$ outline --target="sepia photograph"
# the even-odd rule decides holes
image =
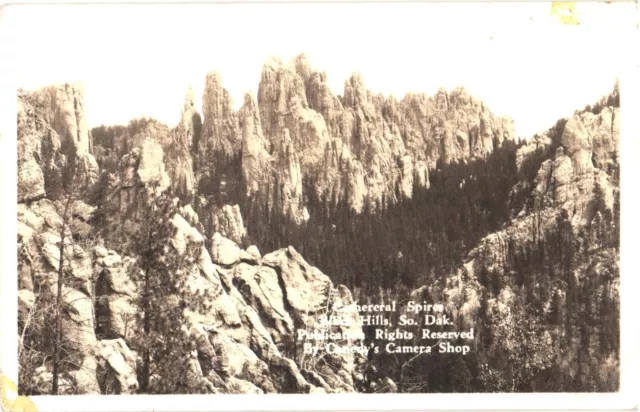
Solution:
[[[637,2],[560,3],[473,3],[412,3],[17,5],[2,10],[0,34],[21,33],[9,50],[14,88],[17,198],[3,199],[17,207],[17,246],[9,245],[17,265],[3,264],[3,283],[8,276],[17,304],[10,331],[17,364],[16,389],[19,396],[108,395],[619,393],[621,385],[621,277],[636,275],[621,269],[621,136],[626,90],[623,76],[630,54],[623,37],[637,29]]]

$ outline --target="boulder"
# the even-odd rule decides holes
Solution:
[[[212,238],[211,255],[214,262],[224,266],[231,266],[240,261],[240,252],[241,250],[236,243],[224,237],[217,231]]]
[[[111,340],[103,340],[99,341],[96,347],[96,357],[102,373],[99,377],[100,384],[103,394],[131,394],[136,392],[139,387],[136,372],[136,357],[127,346],[123,339],[115,339]]]

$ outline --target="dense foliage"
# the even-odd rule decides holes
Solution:
[[[614,213],[606,216],[598,213],[591,224],[580,233],[574,234],[566,217],[560,216],[554,228],[539,239],[530,239],[522,244],[509,243],[503,268],[482,269],[479,278],[478,338],[473,352],[466,356],[431,356],[413,359],[406,355],[382,355],[377,361],[381,368],[396,380],[401,390],[408,392],[610,391],[618,389],[617,364],[619,345],[619,304],[615,284],[617,277],[619,202],[617,198]],[[315,196],[313,180],[305,181],[306,204],[312,217],[301,225],[288,221],[280,212],[244,195],[240,159],[217,156],[216,166],[211,166],[198,191],[217,204],[240,203],[249,235],[245,245],[256,244],[267,251],[292,245],[311,263],[332,276],[333,281],[350,286],[360,301],[405,300],[411,290],[426,284],[441,287],[483,237],[504,227],[521,212],[527,214],[533,210],[532,188],[542,162],[552,157],[561,141],[566,119],[561,119],[546,132],[552,143],[531,154],[517,170],[515,159],[516,150],[526,142],[508,142],[486,158],[466,163],[440,164],[430,172],[430,188],[414,188],[412,197],[375,211],[367,201],[364,212],[356,215],[342,200]],[[505,289],[514,295],[510,317],[498,318],[492,306]],[[604,279],[595,274],[594,266],[608,264],[610,276]],[[364,328],[371,338],[372,328]]]
[[[248,233],[243,246],[255,244],[262,250],[270,251],[292,245],[310,263],[331,276],[334,283],[346,285],[354,291],[356,300],[375,302],[386,300],[406,301],[410,292],[425,284],[441,292],[458,267],[469,258],[469,253],[488,234],[498,232],[516,220],[535,213],[532,191],[541,163],[553,157],[562,140],[566,119],[561,119],[546,132],[551,144],[531,154],[520,167],[516,167],[516,150],[526,142],[506,142],[484,159],[450,164],[439,163],[429,174],[430,188],[413,187],[413,196],[375,209],[367,200],[363,213],[356,214],[343,199],[316,195],[314,180],[304,180],[305,204],[310,214],[309,220],[300,224],[291,221],[261,199],[247,196],[243,180],[240,154],[231,157],[209,150],[195,165],[198,186],[193,200],[210,238],[212,234],[206,223],[211,208],[239,203]],[[465,284],[477,294],[477,310],[473,313],[477,334],[474,350],[466,356],[435,356],[381,355],[375,360],[385,374],[393,378],[403,392],[615,391],[618,387],[619,328],[618,272],[619,246],[619,195],[616,190],[613,212],[597,213],[585,228],[575,233],[566,213],[558,213],[556,223],[535,239],[507,240],[504,261],[481,268],[475,279]],[[619,92],[585,109],[597,114],[607,105],[619,106]],[[116,141],[109,131],[94,129],[94,139]],[[510,296],[508,315],[498,310],[498,302],[506,295]],[[200,119],[194,119],[197,131],[193,149],[197,151],[200,141]],[[607,170],[614,184],[618,185],[619,170]],[[437,302],[437,296],[424,292],[423,300]],[[371,328],[364,328],[372,342]],[[125,131],[129,133],[139,125],[135,124]]]
[[[375,292],[379,287],[390,288],[400,284],[413,288],[425,279],[420,277],[425,272],[460,263],[466,254],[485,234],[498,229],[509,218],[508,193],[517,178],[515,168],[515,144],[510,143],[497,150],[485,160],[448,165],[440,164],[430,175],[431,186],[427,188],[413,187],[413,199],[403,199],[398,203],[389,205],[381,211],[372,211],[370,203],[366,201],[363,213],[357,215],[340,199],[334,207],[329,199],[316,197],[310,188],[305,191],[308,197],[307,204],[311,217],[305,224],[297,225],[286,222],[274,210],[265,223],[261,209],[245,201],[244,214],[252,241],[270,250],[292,245],[310,262],[326,273],[331,273],[334,281],[348,286],[362,288],[365,293]]]

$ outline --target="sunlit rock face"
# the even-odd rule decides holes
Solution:
[[[333,284],[328,276],[309,264],[291,247],[261,256],[255,245],[244,251],[233,241],[216,232],[212,239],[210,253],[204,246],[204,238],[191,223],[196,223],[185,208],[186,219],[176,213],[167,223],[174,234],[165,250],[167,260],[176,255],[182,263],[178,270],[187,274],[179,293],[187,299],[201,301],[203,310],[184,310],[186,338],[191,340],[194,351],[190,385],[193,393],[280,393],[351,392],[361,390],[372,382],[364,382],[365,356],[359,353],[329,354],[314,357],[304,354],[301,341],[295,338],[301,330],[308,333],[348,332],[350,339],[333,342],[339,346],[360,344],[363,336],[358,316],[352,309],[353,300],[348,288]],[[69,273],[65,286],[63,329],[80,367],[64,370],[64,381],[70,393],[135,393],[139,386],[136,375],[138,355],[129,348],[142,337],[139,302],[142,285],[132,273],[138,269],[134,259],[101,246],[87,252],[68,239],[65,243],[65,262]],[[19,244],[22,279],[19,299],[23,322],[35,299],[54,298],[56,289],[62,219],[53,204],[46,199],[29,205],[19,204]],[[319,321],[322,315],[344,316],[351,321],[344,325],[331,326]],[[40,373],[44,386],[51,375],[51,366],[48,362]]]
[[[63,143],[73,144],[78,152],[90,152],[91,144],[89,138],[89,133],[84,108],[84,91],[82,85],[78,83],[72,84],[68,84],[47,87],[32,95],[36,99],[33,103],[36,107],[40,108],[43,121],[51,125],[51,126],[61,138]]]
[[[313,181],[315,190],[319,196],[346,198],[348,203],[356,212],[361,212],[366,202],[374,209],[398,200],[398,196],[411,198],[414,186],[425,187],[429,186],[428,169],[433,168],[440,159],[446,162],[461,161],[484,157],[505,141],[514,138],[513,121],[493,115],[483,103],[460,88],[448,93],[442,89],[433,97],[417,94],[409,94],[401,101],[367,91],[361,74],[355,74],[345,82],[343,96],[337,96],[328,88],[326,74],[312,68],[306,56],[300,55],[286,63],[277,58],[268,59],[263,68],[258,93],[258,102],[263,134],[270,146],[269,153],[276,157],[291,145],[297,154],[302,176]]]
[[[224,205],[222,208],[213,212],[212,223],[212,232],[219,232],[224,236],[239,244],[241,244],[247,233],[246,228],[244,225],[242,216],[238,205],[230,206],[232,205]]]
[[[234,242],[217,233],[213,236],[210,253],[203,248],[203,238],[184,219],[176,218],[176,245],[185,243],[185,247],[177,247],[175,253],[193,253],[193,264],[199,269],[187,271],[193,274],[185,285],[185,292],[204,297],[212,309],[204,312],[189,312],[190,334],[197,349],[201,382],[213,393],[273,393],[351,392],[361,385],[365,358],[358,354],[333,354],[325,361],[304,354],[296,335],[301,329],[307,333],[320,332],[328,326],[318,322],[321,316],[333,311],[338,315],[344,311],[346,317],[358,315],[346,311],[353,302],[349,291],[343,286],[334,285],[329,278],[316,268],[311,266],[291,247],[261,256],[254,246],[244,251]],[[351,341],[335,342],[340,345],[357,344],[361,330],[360,321],[356,318],[346,326],[330,326],[336,330],[349,330]]]
[[[158,142],[150,137],[140,143],[140,147],[136,147],[122,157],[118,165],[118,180],[112,185],[116,187],[114,197],[118,199],[119,209],[123,213],[129,210],[136,210],[142,207],[143,203],[170,187],[171,179],[166,170],[164,159],[164,151]]]
[[[73,183],[68,186],[83,187],[94,183],[98,180],[99,168],[92,154],[92,144],[88,130],[84,110],[84,101],[82,85],[76,84],[65,84],[45,88],[32,92],[19,91],[17,104],[18,112],[17,126],[18,144],[18,192],[20,201],[42,198],[47,192],[51,196],[60,191],[63,184],[63,173],[64,168],[75,171],[73,176],[64,176],[65,179],[73,178]]]
[[[193,393],[316,393],[365,391],[371,384],[391,388],[395,387],[388,378],[365,379],[366,357],[361,353],[323,353],[314,357],[305,354],[297,333],[349,332],[349,338],[336,340],[335,346],[360,345],[364,338],[357,313],[351,307],[353,300],[348,289],[334,283],[318,269],[310,265],[291,246],[262,256],[254,245],[244,250],[235,242],[217,232],[212,236],[209,248],[205,247],[205,237],[199,231],[199,217],[190,206],[184,206],[162,224],[169,226],[171,236],[159,260],[181,262],[175,270],[187,277],[179,285],[181,298],[200,302],[199,309],[184,309],[184,329],[194,351],[180,355],[189,360],[188,386]],[[54,299],[56,292],[62,231],[66,230],[67,236],[64,243],[64,304],[67,310],[61,324],[78,368],[65,368],[61,380],[61,393],[135,393],[139,387],[136,371],[140,361],[140,354],[131,350],[143,336],[140,312],[141,280],[136,256],[128,256],[101,245],[86,251],[73,241],[76,237],[75,226],[65,227],[60,205],[45,199],[29,204],[19,203],[20,317],[23,324],[36,299]],[[154,139],[147,140],[122,158],[119,182],[121,192],[131,191],[130,202],[121,202],[110,219],[129,218],[140,200],[151,201],[171,186],[162,159],[162,147]],[[243,230],[238,208],[229,206],[221,211],[220,226],[236,236]],[[45,363],[36,377],[41,391],[50,391],[51,363]],[[82,203],[74,203],[71,208],[73,216],[89,221],[96,209]],[[329,325],[320,321],[321,316],[344,316],[351,321],[344,325]],[[115,243],[118,249],[127,250],[128,244]],[[107,237],[106,242],[118,242]]]
[[[309,219],[304,191],[312,190],[317,198],[344,201],[358,214],[366,208],[375,211],[403,198],[411,198],[415,187],[429,187],[429,172],[440,159],[446,163],[485,157],[505,141],[514,137],[512,120],[494,115],[481,101],[460,87],[449,92],[440,89],[435,96],[409,93],[402,100],[373,93],[366,88],[363,76],[357,73],[345,81],[342,96],[335,94],[328,86],[326,73],[313,68],[304,54],[285,62],[278,58],[267,58],[260,76],[256,98],[246,94],[242,107],[237,111],[220,75],[214,72],[207,73],[202,99],[202,115],[198,112],[192,89],[188,89],[178,125],[173,129],[156,121],[146,121],[126,143],[127,150],[140,146],[147,137],[156,140],[164,150],[166,166],[174,192],[183,198],[195,196],[198,184],[218,163],[240,157],[244,188],[249,196],[258,196],[264,204],[297,222]]]
[[[227,90],[223,88],[221,77],[216,72],[211,72],[206,75],[205,84],[202,100],[202,112],[203,116],[202,135],[198,144],[198,152],[221,152],[227,155],[237,154],[241,149],[242,139],[242,134],[239,129],[238,116],[234,109],[233,102]]]
[[[118,383],[111,386],[111,393],[133,393],[138,388],[135,373],[135,360],[124,342],[101,340],[96,336],[94,265],[101,264],[113,271],[112,285],[116,285],[112,291],[110,306],[117,314],[123,306],[116,296],[125,289],[120,289],[123,279],[119,272],[119,256],[100,249],[94,254],[85,250],[72,240],[73,228],[65,226],[54,203],[46,199],[28,204],[18,204],[18,243],[20,274],[19,304],[22,312],[35,311],[30,314],[32,323],[39,318],[38,311],[44,302],[53,302],[57,293],[60,264],[61,246],[64,245],[62,267],[65,278],[61,292],[62,315],[61,319],[63,355],[66,361],[61,364],[59,394],[104,394],[101,384],[115,376]],[[51,393],[52,365],[49,360],[37,368],[30,386],[42,393]],[[120,318],[111,324],[115,330],[122,331],[121,322]],[[61,236],[64,228],[66,234],[63,244]],[[33,308],[36,298],[38,307]]]
[[[549,248],[559,247],[559,239],[572,242],[570,246],[576,254],[569,273],[578,283],[584,281],[600,294],[619,286],[619,279],[611,274],[619,273],[619,250],[602,239],[611,235],[598,229],[607,215],[613,222],[608,225],[618,225],[613,219],[615,198],[620,195],[616,172],[619,167],[619,108],[607,105],[597,115],[585,110],[569,118],[561,132],[560,144],[553,152],[549,150],[552,144],[551,139],[545,135],[535,137],[517,151],[516,160],[519,169],[538,149],[548,157],[541,163],[531,187],[517,184],[528,189],[532,203],[521,211],[515,211],[514,216],[503,228],[484,237],[468,254],[466,260],[442,280],[417,288],[411,295],[413,299],[427,299],[434,296],[444,296],[445,313],[450,313],[457,323],[466,327],[479,327],[477,321],[483,309],[495,328],[494,333],[508,345],[519,344],[511,337],[497,335],[503,326],[513,323],[512,315],[518,291],[504,285],[513,284],[519,273],[513,269],[515,256],[533,250],[543,243]],[[543,306],[548,310],[551,298],[563,295],[562,288],[552,284],[548,293],[548,300]],[[562,262],[550,261],[548,269],[552,274],[563,272]],[[489,293],[485,308],[481,308],[481,295],[497,285],[500,289]],[[571,345],[564,356],[576,356],[583,347]],[[482,285],[482,276],[491,276],[489,284]],[[544,274],[534,273],[525,276],[536,276],[539,281]]]
[[[481,101],[459,88],[429,96],[411,93],[400,99],[371,93],[358,73],[346,80],[341,97],[329,90],[325,73],[313,69],[304,55],[287,63],[271,58],[263,67],[256,99],[247,93],[238,112],[217,74],[207,74],[200,117],[191,88],[187,91],[179,123],[173,128],[154,120],[139,122],[130,135],[118,137],[116,148],[99,160],[110,167],[98,167],[87,130],[81,89],[67,84],[18,96],[18,245],[19,259],[18,323],[24,327],[38,302],[55,297],[59,272],[65,274],[62,326],[74,364],[63,369],[62,393],[135,393],[138,389],[139,347],[143,329],[140,322],[140,252],[132,242],[146,207],[165,195],[174,209],[159,226],[169,237],[156,251],[158,262],[177,262],[170,273],[184,280],[166,303],[198,303],[198,308],[181,309],[181,333],[189,348],[178,354],[188,370],[186,385],[192,393],[309,393],[396,390],[390,378],[365,376],[369,360],[360,352],[305,354],[298,337],[299,333],[349,332],[350,338],[331,341],[338,347],[363,344],[362,329],[351,292],[305,260],[292,246],[261,253],[248,234],[247,222],[241,214],[242,201],[219,201],[210,193],[198,193],[204,170],[235,158],[246,198],[265,207],[264,215],[280,213],[299,225],[308,220],[309,190],[319,198],[345,202],[354,212],[375,211],[429,186],[429,172],[438,164],[482,159],[514,136],[512,120],[494,115]],[[562,132],[559,146],[546,135],[536,137],[518,150],[515,159],[519,173],[541,151],[548,154],[525,187],[530,200],[496,231],[485,236],[464,256],[464,263],[409,294],[416,301],[438,296],[454,321],[464,329],[476,326],[484,289],[481,280],[483,270],[490,270],[499,285],[515,274],[506,269],[514,252],[554,236],[570,238],[595,227],[616,208],[619,131],[619,110],[608,106],[596,114],[585,112],[571,116]],[[599,233],[590,235],[587,251],[598,251],[569,268],[576,279],[592,273],[599,281],[617,270],[616,248],[604,247]],[[106,176],[102,203],[73,200],[69,216],[64,216],[64,201],[51,195],[70,164],[74,187],[90,190]],[[486,300],[489,317],[497,325],[507,324],[520,290],[497,286],[493,298]],[[51,363],[44,361],[33,378],[41,392],[50,391]],[[110,235],[95,235],[93,231],[105,230],[93,221],[99,215],[114,229]],[[350,321],[344,325],[328,325],[320,320],[327,315],[343,316]],[[150,386],[161,392],[158,379]]]
[[[562,146],[557,149],[554,157],[543,162],[536,178],[534,192],[536,208],[557,206],[566,211],[576,231],[589,224],[598,211],[611,213],[613,206],[613,193],[615,189],[612,173],[613,167],[619,164],[619,108],[605,107],[598,115],[588,112],[574,115],[567,122],[562,135]]]
[[[273,177],[274,169],[274,159],[270,152],[270,145],[263,135],[260,114],[254,99],[248,93],[245,97],[244,104],[239,112],[239,121],[242,133],[242,169],[246,190],[249,195],[259,194],[267,199],[271,196],[271,181]]]
[[[19,98],[20,195],[19,200],[19,321],[23,328],[39,301],[56,299],[61,246],[63,250],[63,333],[73,364],[60,370],[60,393],[98,394],[137,393],[141,353],[135,350],[144,336],[141,312],[141,279],[136,246],[132,243],[148,204],[169,193],[180,196],[194,191],[193,141],[198,131],[192,92],[187,93],[180,123],[174,129],[154,120],[138,122],[133,134],[120,137],[109,170],[92,169],[94,161],[85,161],[90,167],[74,169],[82,174],[85,190],[102,176],[107,176],[100,208],[75,199],[67,211],[65,199],[54,201],[47,199],[47,171],[65,166],[64,140],[54,126],[66,134],[77,122],[60,122],[57,115],[41,116],[42,107],[32,105],[32,95],[21,94]],[[180,207],[163,223],[171,237],[158,260],[180,262],[177,273],[186,274],[179,296],[200,304],[198,310],[185,309],[183,331],[192,351],[181,354],[188,368],[187,385],[191,393],[307,393],[366,391],[372,383],[393,389],[393,383],[383,376],[365,380],[366,357],[361,353],[306,355],[296,335],[301,329],[307,333],[348,330],[350,338],[335,341],[335,346],[360,345],[364,339],[357,314],[348,308],[354,302],[347,287],[333,284],[329,277],[309,264],[291,247],[262,255],[256,246],[240,247],[247,233],[238,204],[209,209],[212,215],[201,220],[202,211],[211,205],[199,199],[198,213],[189,203]],[[302,165],[288,128],[283,128],[278,150],[271,151],[274,144],[264,137],[258,105],[249,95],[237,116],[241,142],[227,145],[230,151],[241,150],[243,174],[250,194],[263,197],[296,222],[309,218],[302,200]],[[50,393],[53,370],[51,361],[41,364],[29,385],[42,393]],[[333,326],[320,322],[321,316],[344,313],[352,321],[347,325]],[[96,214],[102,214],[101,226],[99,236],[91,229]],[[89,151],[71,150],[78,160],[93,158]],[[161,390],[162,382],[152,380],[150,390]],[[204,222],[213,233],[207,237]],[[213,122],[210,130],[222,130]],[[42,106],[54,113],[55,106]],[[216,114],[227,110],[207,109]],[[107,226],[111,232],[101,236]],[[166,300],[171,305],[176,295]]]

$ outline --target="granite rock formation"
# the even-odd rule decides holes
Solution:
[[[271,144],[272,153],[286,151],[290,143],[298,155],[302,174],[315,182],[317,194],[337,192],[340,196],[347,195],[349,204],[359,213],[367,200],[374,206],[397,200],[398,193],[410,199],[414,183],[421,187],[428,186],[428,169],[434,167],[439,159],[445,162],[462,161],[485,156],[493,150],[494,146],[514,137],[512,121],[495,116],[479,101],[460,88],[450,93],[440,90],[434,98],[410,93],[400,103],[394,98],[373,94],[365,88],[362,76],[355,74],[345,82],[344,96],[336,96],[328,89],[325,73],[313,70],[305,56],[301,54],[286,65],[278,59],[270,59],[265,63],[258,92],[258,101],[264,134]]]
[[[367,205],[371,211],[396,202],[401,198],[412,198],[413,187],[429,187],[429,169],[435,168],[438,161],[446,163],[464,161],[485,157],[504,141],[514,138],[512,120],[493,115],[484,104],[460,87],[449,92],[440,89],[435,96],[410,93],[401,100],[374,94],[366,89],[362,75],[356,73],[346,81],[342,96],[334,94],[328,86],[326,73],[314,69],[303,54],[286,63],[277,57],[265,61],[258,87],[257,100],[248,94],[240,111],[234,111],[230,94],[224,89],[221,77],[215,72],[206,74],[201,117],[195,106],[191,89],[187,93],[179,125],[173,129],[154,121],[146,123],[136,135],[128,138],[127,150],[138,146],[146,136],[157,140],[164,150],[174,193],[184,198],[197,195],[199,182],[224,158],[240,157],[246,193],[261,198],[263,202],[298,223],[308,219],[304,191],[313,190],[318,198],[344,200],[359,214]]]
[[[118,393],[163,392],[163,377],[152,373],[148,384],[139,380],[144,364],[145,325],[141,317],[146,295],[142,262],[154,252],[155,274],[168,275],[176,290],[159,291],[162,309],[178,312],[182,324],[174,329],[175,379],[187,393],[267,393],[392,392],[397,389],[390,377],[370,373],[374,359],[369,359],[352,292],[306,261],[292,246],[261,253],[248,234],[240,200],[215,196],[228,181],[226,174],[208,190],[203,189],[218,167],[236,166],[244,198],[259,205],[264,225],[278,212],[305,229],[309,196],[343,204],[347,213],[378,210],[429,186],[429,173],[441,164],[480,160],[514,136],[512,121],[493,115],[483,103],[460,88],[430,96],[410,93],[401,100],[371,93],[358,73],[347,79],[341,97],[329,90],[326,74],[312,68],[304,55],[287,63],[271,58],[263,67],[256,99],[247,93],[242,108],[236,112],[218,74],[207,74],[200,118],[191,89],[187,93],[179,124],[174,129],[154,120],[136,121],[109,145],[94,147],[86,127],[81,89],[68,85],[19,94],[18,129],[19,170],[18,241],[19,264],[18,321],[28,341],[34,333],[50,333],[51,322],[40,309],[56,296],[59,272],[63,274],[62,320],[66,360],[60,375],[60,393]],[[494,345],[518,346],[511,333],[524,323],[514,311],[525,298],[510,279],[537,282],[514,271],[514,258],[528,260],[543,243],[547,254],[571,246],[572,255],[552,262],[544,271],[558,277],[539,311],[548,313],[552,299],[566,300],[564,284],[592,279],[591,288],[602,295],[617,282],[619,251],[602,240],[615,212],[618,193],[619,109],[605,105],[596,112],[578,112],[562,126],[561,136],[539,135],[514,152],[519,181],[511,192],[527,197],[494,231],[464,250],[463,264],[446,266],[436,278],[407,294],[416,302],[437,297],[459,328],[477,327],[482,311],[493,337],[506,336]],[[22,381],[34,394],[51,392],[52,362],[35,354],[24,361],[32,370],[28,381]],[[329,338],[336,352],[306,353],[303,336],[337,331],[348,338]],[[558,341],[559,332],[551,327],[541,338],[531,339],[536,365],[548,366],[544,350]],[[159,236],[152,252],[135,247],[138,232],[151,227]],[[73,170],[73,186],[84,190],[70,198],[61,178]],[[327,325],[322,318],[332,315],[349,320],[345,325]],[[148,215],[160,209],[171,211],[149,224]],[[577,356],[576,343],[569,342],[568,358]],[[586,257],[571,261],[574,249]],[[527,179],[527,167],[535,172]]]
[[[19,200],[23,201],[41,198],[46,195],[54,196],[68,176],[63,176],[63,169],[73,170],[73,186],[82,187],[95,183],[100,170],[92,153],[92,144],[84,113],[84,103],[83,90],[80,85],[65,84],[60,86],[52,86],[33,92],[18,91],[18,166]]]
[[[45,354],[51,349],[45,336],[55,324],[45,318],[56,312],[42,309],[56,300],[58,274],[62,272],[62,328],[63,362],[59,372],[59,394],[115,394],[136,393],[140,387],[138,377],[143,355],[139,349],[144,330],[140,315],[143,289],[136,251],[130,240],[145,219],[144,207],[165,196],[191,190],[184,180],[190,174],[188,161],[181,167],[175,160],[193,132],[191,121],[192,101],[188,96],[181,124],[173,131],[152,120],[135,133],[114,169],[101,171],[106,180],[101,207],[91,206],[64,191],[59,201],[47,198],[40,136],[59,136],[54,127],[57,117],[42,117],[30,103],[30,96],[20,95],[19,124],[21,174],[18,211],[19,290],[19,322],[23,330],[22,339],[37,339],[39,352]],[[367,391],[372,385],[393,390],[393,382],[386,377],[366,378],[367,354],[347,352],[305,354],[299,333],[341,332],[349,338],[330,340],[336,348],[361,345],[364,339],[357,312],[352,311],[353,300],[347,287],[335,284],[318,269],[310,265],[291,247],[262,255],[254,245],[245,250],[238,246],[246,232],[238,206],[224,206],[210,217],[213,234],[207,239],[198,214],[190,204],[180,206],[163,224],[170,237],[157,260],[181,262],[176,274],[186,274],[178,294],[168,298],[168,305],[180,296],[190,302],[198,302],[198,309],[184,308],[182,329],[188,350],[178,355],[186,367],[184,379],[189,393],[294,393]],[[249,99],[242,118],[243,150],[256,153],[256,160],[273,159],[262,144],[257,106]],[[289,174],[274,198],[294,199],[301,191],[298,161],[291,149],[276,161],[288,165]],[[34,364],[29,381],[20,383],[32,393],[50,393],[53,370],[50,356]],[[110,227],[108,235],[91,233],[96,215],[103,213],[101,223]],[[328,325],[322,316],[343,316],[350,321],[345,325]],[[162,382],[152,375],[149,390],[162,392]],[[255,176],[259,188],[264,170],[256,169]],[[59,159],[62,150],[59,145],[50,158]],[[97,182],[94,178],[86,180],[89,188]],[[180,205],[177,197],[169,204]]]
[[[202,99],[202,109],[203,119],[201,140],[198,145],[200,152],[220,152],[231,155],[240,151],[242,142],[242,135],[239,130],[238,115],[234,110],[233,102],[228,92],[223,88],[221,78],[217,73],[212,72],[206,75],[205,84],[205,88]]]
[[[576,283],[600,298],[611,294],[614,304],[619,305],[616,291],[619,286],[619,250],[611,232],[616,226],[614,207],[615,198],[619,196],[618,170],[619,108],[606,106],[597,114],[587,111],[579,112],[569,118],[561,134],[560,144],[555,147],[546,134],[533,139],[518,150],[516,159],[519,169],[524,160],[538,149],[546,155],[546,160],[542,161],[532,188],[519,182],[516,186],[527,187],[531,201],[500,230],[487,235],[468,253],[465,262],[443,279],[423,286],[413,291],[411,295],[415,301],[443,295],[446,313],[451,315],[455,323],[463,327],[480,329],[480,318],[493,336],[501,336],[500,345],[512,349],[522,344],[522,336],[517,337],[514,332],[519,321],[514,310],[516,302],[528,298],[519,296],[518,281],[545,288],[546,300],[542,301],[541,311],[548,317],[557,302],[567,303],[567,283]],[[553,348],[570,332],[561,332],[561,324],[545,325],[542,335],[528,332],[526,351],[531,367],[550,368]],[[584,347],[576,338],[571,338],[563,354],[564,362],[558,367],[574,378],[579,372],[570,365],[580,357]],[[544,269],[522,274],[523,269],[513,263],[518,260],[539,259],[545,261]],[[599,364],[603,371],[610,370],[617,361],[608,359]],[[559,277],[564,280],[550,281],[550,277]],[[608,226],[602,224],[607,218],[611,222]],[[597,348],[599,344],[592,341],[590,345]],[[482,298],[486,306],[482,307]]]
[[[192,299],[204,299],[208,311],[186,313],[188,338],[193,340],[195,369],[194,390],[216,393],[350,392],[363,389],[366,357],[358,353],[338,354],[322,353],[318,356],[305,355],[297,335],[301,329],[308,333],[345,332],[351,336],[349,344],[356,345],[364,339],[357,312],[347,311],[353,301],[347,288],[332,283],[329,277],[307,263],[292,247],[261,256],[254,248],[246,251],[218,233],[213,236],[211,254],[204,248],[204,237],[178,213],[168,224],[174,226],[174,236],[168,254],[191,254],[186,261],[193,262],[183,292]],[[100,246],[89,252],[68,239],[65,243],[65,267],[69,268],[65,276],[63,328],[65,342],[69,343],[77,368],[64,369],[63,375],[71,393],[132,393],[137,389],[136,366],[140,355],[128,347],[142,331],[137,317],[140,288],[130,275],[136,260]],[[34,306],[34,300],[55,296],[62,220],[51,201],[45,200],[19,205],[19,249],[21,253],[20,313],[27,314]],[[320,321],[321,316],[330,314],[351,319],[347,326],[328,326]],[[45,383],[52,370],[46,368],[37,373]],[[347,345],[342,341],[335,341],[338,346]]]

